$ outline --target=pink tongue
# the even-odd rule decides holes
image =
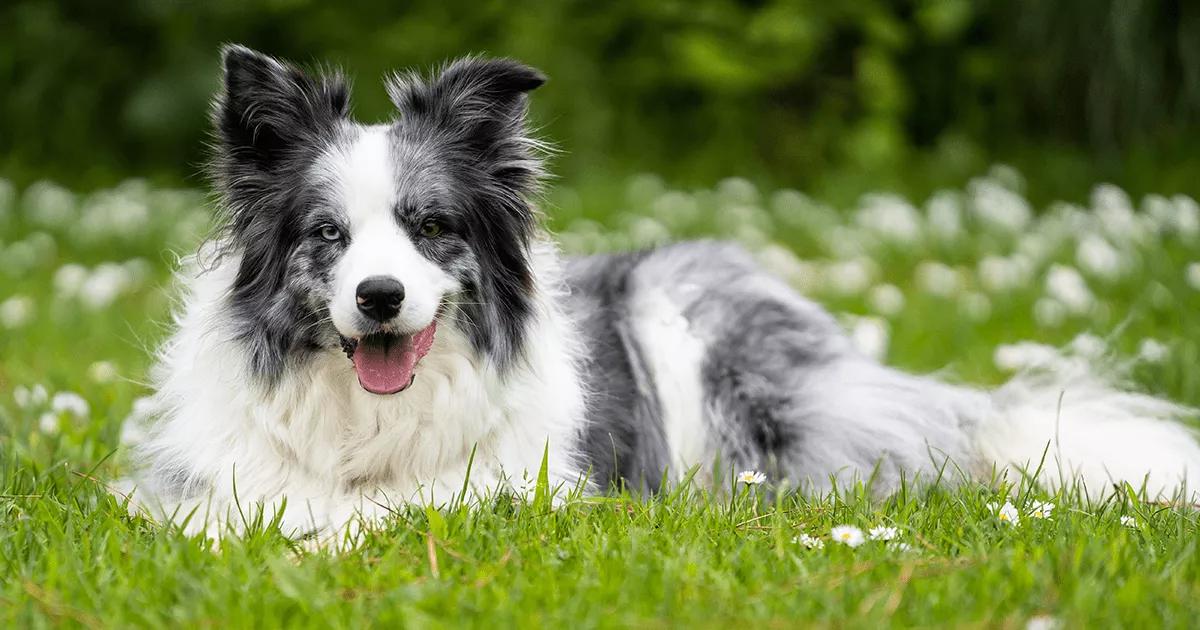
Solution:
[[[393,394],[406,389],[413,381],[416,365],[428,352],[433,344],[436,321],[424,329],[414,334],[401,337],[389,346],[360,342],[354,351],[353,363],[361,386],[369,392],[377,394]]]

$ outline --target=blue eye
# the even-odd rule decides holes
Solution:
[[[320,227],[318,231],[319,236],[323,239],[330,242],[336,242],[341,240],[342,234],[340,230],[335,226],[331,224],[327,224]]]

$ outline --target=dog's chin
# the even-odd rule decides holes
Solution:
[[[360,386],[368,392],[379,395],[390,395],[404,391],[415,381],[418,365],[432,347],[436,328],[436,319],[425,328],[410,334],[398,334],[387,332],[377,332],[358,337],[341,336],[342,347],[354,367]]]

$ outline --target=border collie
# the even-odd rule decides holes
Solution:
[[[1200,476],[1200,447],[1180,419],[1192,410],[1118,387],[1083,366],[1025,374],[991,392],[891,370],[858,353],[828,313],[761,269],[736,246],[709,242],[679,244],[650,251],[565,259],[559,255],[531,200],[542,177],[542,148],[526,126],[527,94],[546,80],[537,70],[507,59],[462,58],[430,78],[402,73],[386,81],[397,115],[385,124],[365,125],[351,119],[347,84],[338,74],[312,74],[242,46],[223,50],[224,82],[213,108],[217,150],[211,170],[224,219],[220,231],[184,265],[182,306],[153,373],[155,422],[135,451],[137,504],[200,529],[234,525],[242,505],[266,505],[287,531],[335,533],[351,522],[369,523],[406,502],[445,502],[466,491],[477,497],[500,489],[520,493],[545,464],[550,484],[600,492],[613,487],[648,493],[685,478],[718,485],[721,468],[763,470],[778,485],[816,493],[859,479],[885,495],[906,479],[935,479],[947,467],[986,481],[1000,468],[1042,469],[1047,484],[1081,481],[1094,497],[1124,480],[1155,495],[1172,495]]]

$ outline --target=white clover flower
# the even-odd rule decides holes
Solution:
[[[49,394],[47,388],[41,384],[36,384],[30,388],[30,398],[31,406],[41,406],[46,404],[49,400]]]
[[[1200,262],[1194,262],[1186,266],[1185,275],[1188,285],[1195,290],[1200,291]]]
[[[1010,502],[1006,502],[1001,506],[995,503],[989,503],[988,507],[996,516],[1001,523],[1016,526],[1020,521],[1020,514],[1016,507]]]
[[[741,471],[737,476],[737,481],[749,485],[758,485],[764,483],[766,480],[766,475],[762,472],[750,470]]]
[[[724,235],[734,237],[749,249],[753,249],[760,246],[768,240],[766,234],[774,231],[770,215],[757,206],[739,205],[724,209],[716,218],[717,229]]]
[[[984,257],[978,264],[977,271],[980,281],[985,289],[994,293],[1000,293],[1027,286],[1032,276],[1033,270],[1033,262],[1023,256],[1003,257],[990,255]]]
[[[1102,357],[1107,353],[1107,346],[1102,338],[1090,333],[1081,333],[1072,340],[1069,345],[1071,352],[1078,356],[1089,359],[1094,359]]]
[[[55,273],[53,282],[57,293],[61,296],[66,297],[72,297],[78,294],[80,289],[88,279],[89,275],[87,268],[82,265],[74,263],[69,263],[60,267]]]
[[[766,269],[782,278],[802,293],[808,293],[818,289],[821,282],[821,270],[814,264],[800,259],[789,249],[781,245],[772,243],[767,245],[757,252],[756,259]]]
[[[24,409],[30,405],[31,399],[31,393],[29,389],[22,385],[17,385],[13,390],[13,399],[18,408]]]
[[[1016,168],[1006,164],[998,163],[990,166],[987,173],[987,177],[1001,184],[1008,189],[1015,192],[1020,193],[1024,192],[1026,183],[1024,178]]]
[[[1041,326],[1051,328],[1060,326],[1065,320],[1068,314],[1065,306],[1057,300],[1052,298],[1040,298],[1035,303],[1033,312],[1035,321]]]
[[[38,231],[29,234],[25,239],[33,255],[35,264],[41,265],[46,264],[53,260],[56,256],[57,250],[57,244],[53,236],[45,232]]]
[[[102,263],[93,270],[84,284],[80,288],[79,296],[84,305],[92,309],[100,309],[108,306],[127,289],[131,287],[132,281],[128,271],[120,265],[115,263]]]
[[[638,247],[649,247],[662,244],[670,240],[670,230],[657,220],[647,217],[631,217],[626,226],[626,232]]]
[[[1138,358],[1145,362],[1154,363],[1160,363],[1166,360],[1169,355],[1169,348],[1164,344],[1156,339],[1146,338],[1141,341],[1138,348]]]
[[[1046,290],[1049,296],[1061,303],[1073,314],[1082,314],[1091,310],[1095,303],[1095,299],[1084,278],[1075,268],[1056,264],[1049,269],[1046,278]]]
[[[1127,193],[1119,187],[1109,184],[1100,184],[1094,188],[1091,200],[1094,212],[1103,230],[1112,238],[1129,241],[1139,242],[1143,239],[1140,222],[1136,218],[1131,201]]]
[[[729,206],[740,205],[757,205],[760,200],[760,195],[756,186],[747,179],[740,177],[730,177],[720,181],[717,185],[717,194],[723,205]]]
[[[927,222],[929,231],[936,237],[947,242],[955,240],[962,236],[963,232],[961,204],[958,193],[951,191],[939,191],[930,198],[926,205]]]
[[[1026,626],[1026,630],[1054,630],[1062,625],[1058,619],[1049,615],[1038,615],[1028,619]]]
[[[0,303],[0,326],[10,330],[22,327],[31,321],[35,313],[36,307],[35,303],[31,297],[18,295],[11,297]]]
[[[1031,517],[1042,519],[1051,519],[1055,504],[1053,503],[1036,501],[1031,504],[1029,513]]]
[[[1173,214],[1175,231],[1185,238],[1190,240],[1200,234],[1200,205],[1193,199],[1185,195],[1176,195],[1171,198],[1175,206],[1175,210]]]
[[[801,534],[792,539],[793,543],[799,544],[809,549],[823,549],[825,545],[824,541],[817,537],[811,536],[807,534]]]
[[[693,196],[679,191],[667,191],[658,197],[652,205],[651,212],[666,224],[676,227],[683,227],[693,224],[701,215],[700,207]]]
[[[89,414],[89,406],[86,400],[77,393],[64,391],[55,394],[51,401],[51,409],[55,412],[61,414],[68,414],[84,420]]]
[[[831,537],[835,542],[846,545],[852,548],[856,548],[864,543],[865,539],[864,535],[861,529],[850,525],[840,525],[831,528]]]
[[[52,227],[64,227],[76,221],[76,199],[74,194],[65,188],[55,183],[43,180],[30,185],[26,190],[24,196],[24,203],[27,216],[35,224]]]
[[[0,263],[3,269],[13,275],[19,275],[37,266],[38,254],[33,245],[25,241],[17,241],[8,246],[3,252],[4,256]]]
[[[899,531],[897,528],[889,526],[879,526],[871,528],[868,532],[868,536],[871,541],[890,541],[894,539],[899,535]]]
[[[1023,197],[990,178],[973,179],[968,185],[968,193],[970,197],[970,207],[977,218],[990,227],[1009,233],[1018,233],[1025,229],[1032,219],[1032,211],[1028,203]]]
[[[771,212],[776,219],[791,227],[815,232],[822,228],[826,228],[839,222],[841,218],[838,212],[826,205],[818,203],[802,193],[791,189],[781,189],[773,194],[770,201]]]
[[[871,194],[863,197],[860,207],[855,215],[855,222],[862,228],[873,231],[887,241],[902,244],[910,244],[916,242],[921,236],[921,219],[917,210],[906,200],[898,195],[888,194]]]
[[[38,425],[40,431],[48,435],[54,435],[58,433],[60,429],[60,421],[59,414],[50,411],[46,411],[39,416]]]
[[[1053,255],[1059,247],[1064,236],[1047,231],[1035,231],[1022,234],[1019,239],[1014,256],[1019,256],[1035,265],[1041,265]]]
[[[1060,356],[1056,348],[1040,343],[1024,341],[1013,344],[1005,344],[998,346],[994,352],[993,359],[995,366],[1002,370],[1013,372],[1030,368],[1051,366],[1060,360]]]
[[[1088,234],[1081,239],[1076,250],[1076,262],[1080,268],[1092,275],[1110,281],[1118,279],[1126,269],[1126,263],[1122,255],[1103,237],[1097,234]]]
[[[824,230],[824,240],[827,248],[834,258],[841,260],[848,260],[856,258],[863,258],[870,254],[876,243],[873,235],[859,230],[840,225],[835,225]]]
[[[139,286],[151,277],[153,270],[152,265],[144,259],[139,257],[126,260],[120,264],[124,270],[132,286]]]
[[[961,289],[961,282],[958,271],[938,261],[924,261],[919,264],[915,272],[918,284],[928,293],[942,297],[951,297]]]
[[[850,332],[850,338],[853,345],[863,354],[877,360],[881,360],[887,356],[890,334],[888,323],[884,319],[873,317],[859,317],[854,320]]]
[[[1135,517],[1130,515],[1122,515],[1119,520],[1121,525],[1131,528],[1137,528],[1137,522]]]
[[[903,310],[905,303],[905,297],[899,288],[891,284],[881,284],[872,288],[867,295],[867,301],[871,309],[875,312],[885,316],[896,316]]]
[[[841,295],[847,296],[861,294],[870,284],[874,275],[874,268],[872,263],[864,259],[856,259],[847,261],[836,262],[828,266],[825,271],[826,283],[829,289]]]
[[[94,382],[101,384],[111,383],[117,378],[118,374],[116,366],[110,361],[98,361],[92,363],[88,369],[88,376]]]

